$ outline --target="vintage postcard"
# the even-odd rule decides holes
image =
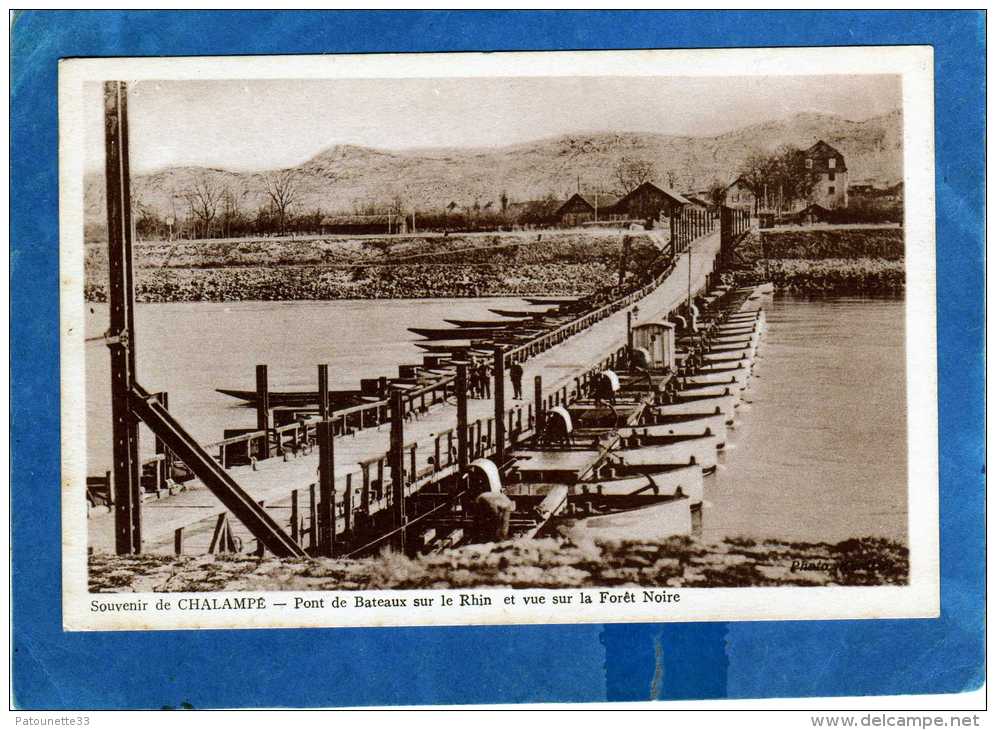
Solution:
[[[932,52],[928,46],[719,50],[68,60],[60,64],[61,286],[64,628],[99,630],[933,617],[939,613],[939,589]]]

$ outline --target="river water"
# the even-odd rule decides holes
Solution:
[[[768,306],[768,327],[753,379],[715,476],[707,477],[703,532],[708,539],[736,535],[806,541],[835,541],[867,534],[906,540],[906,456],[904,306],[901,300],[846,298],[807,299],[778,295]],[[420,363],[422,351],[415,347],[408,326],[444,326],[442,318],[488,319],[488,308],[521,308],[520,298],[482,299],[227,303],[139,304],[136,312],[139,381],[150,391],[169,391],[170,409],[201,443],[220,439],[225,428],[255,426],[255,412],[214,391],[215,387],[254,389],[254,364],[268,364],[271,390],[315,389],[317,363],[329,362],[331,388],[358,388],[360,378],[394,374],[399,363]],[[86,351],[88,473],[102,473],[110,464],[109,371],[106,347],[92,342]],[[98,334],[107,328],[106,305],[88,305],[87,336]],[[143,436],[143,453],[151,449],[151,439]]]

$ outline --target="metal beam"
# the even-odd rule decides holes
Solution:
[[[465,472],[468,466],[468,422],[467,399],[467,364],[461,361],[457,366],[457,374],[455,384],[456,389],[457,415],[458,461],[460,473]]]
[[[505,420],[507,416],[505,412],[505,356],[502,348],[499,346],[494,349],[494,410],[495,432],[495,455],[498,464],[504,464],[505,448]]]
[[[134,382],[130,399],[131,412],[143,421],[219,500],[261,543],[277,557],[305,557],[305,552],[253,498],[239,486],[229,474],[188,434],[155,397],[138,384]]]
[[[110,350],[114,509],[115,513],[115,547],[117,554],[136,554],[141,552],[141,491],[138,449],[138,424],[130,412],[129,399],[135,376],[135,349],[130,176],[128,142],[127,87],[123,81],[109,81],[104,84],[105,151],[105,173],[108,232],[109,312],[108,346]]]
[[[256,368],[256,383],[257,399],[256,403],[257,415],[257,430],[267,432],[261,443],[260,459],[266,459],[270,457],[269,429],[270,421],[268,375],[268,369],[266,365],[260,363]]]
[[[404,425],[403,394],[401,390],[396,389],[391,392],[390,402],[391,420],[389,462],[391,471],[392,491],[392,505],[393,527],[398,531],[392,541],[396,550],[404,552],[406,545],[406,531],[405,526],[407,522],[405,499],[404,454]],[[412,474],[413,480],[416,475]]]
[[[544,408],[542,390],[542,376],[536,375],[534,379],[534,395],[535,433],[540,436],[543,432],[544,420]]]
[[[322,556],[333,557],[335,536],[335,467],[333,425],[331,421],[323,420],[318,423],[319,467],[319,497],[318,510],[319,540],[319,551]]]
[[[319,410],[320,417],[323,421],[329,418],[331,411],[329,397],[328,372],[328,364],[318,364],[318,388]]]

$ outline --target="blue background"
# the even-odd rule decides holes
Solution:
[[[660,699],[771,697],[955,692],[978,688],[984,677],[984,160],[985,15],[981,12],[571,12],[93,12],[20,12],[11,31],[11,478],[14,693],[19,708],[154,708],[188,703],[194,707],[363,705],[651,699],[654,672],[661,668]],[[942,614],[939,620],[669,624],[639,625],[109,633],[64,633],[61,628],[59,452],[57,61],[72,56],[205,55],[427,51],[668,48],[927,43],[935,48],[938,323],[940,419]]]

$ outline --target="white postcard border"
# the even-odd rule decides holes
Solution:
[[[939,515],[934,197],[933,52],[929,46],[874,47],[343,55],[188,58],[75,59],[59,64],[60,214],[60,274],[62,423],[63,625],[66,630],[109,630],[617,622],[667,621],[926,618],[939,616]],[[479,589],[168,594],[89,594],[87,587],[87,527],[84,503],[85,467],[83,244],[83,83],[111,79],[146,80],[270,78],[283,79],[574,76],[733,76],[900,74],[903,79],[905,213],[907,285],[906,297],[910,582],[908,586],[735,588]],[[229,598],[261,598],[266,608],[179,608],[180,601],[195,598],[213,603]],[[602,595],[623,596],[628,590],[641,598],[644,591],[679,595],[679,601],[598,603]],[[340,596],[351,604],[345,608],[303,609],[273,605]],[[356,608],[355,598],[406,598],[407,607]],[[458,606],[460,593],[492,597],[492,606]],[[145,601],[146,610],[100,611],[99,606]],[[414,598],[435,598],[434,607],[414,609]],[[572,604],[553,606],[554,595],[574,595]],[[525,596],[546,596],[546,603],[524,605]],[[454,606],[439,605],[443,595],[454,596]],[[580,593],[592,596],[592,604],[580,604]],[[170,601],[170,609],[156,609],[156,601]]]

